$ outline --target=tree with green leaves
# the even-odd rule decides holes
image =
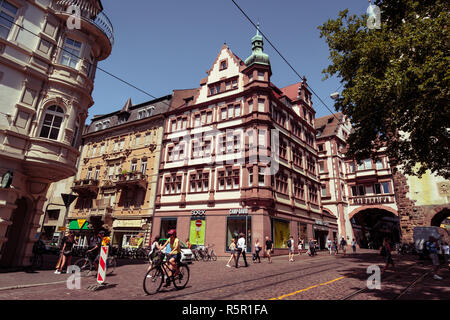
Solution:
[[[340,12],[337,19],[329,20],[318,28],[329,47],[331,64],[323,71],[326,79],[336,75],[345,86],[335,105],[336,111],[342,111],[351,121],[354,129],[347,141],[349,145],[347,155],[357,160],[361,160],[369,157],[376,158],[376,150],[385,147],[388,155],[406,174],[422,176],[427,170],[450,179],[449,146],[450,128],[449,91],[450,86],[449,49],[450,39],[449,35],[450,15],[448,1],[414,0],[387,0],[374,2],[380,8],[381,28],[371,28],[368,24],[368,15],[349,15],[348,9]]]

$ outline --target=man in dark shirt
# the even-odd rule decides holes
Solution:
[[[266,242],[266,253],[268,258],[268,262],[271,263],[271,255],[273,248],[273,241],[268,238],[270,237],[266,236],[265,239],[266,239],[265,244]]]
[[[103,237],[105,232],[101,231],[97,234],[98,235],[91,238],[89,249],[87,252],[92,261],[94,261],[99,254],[100,253],[100,249],[102,242]]]

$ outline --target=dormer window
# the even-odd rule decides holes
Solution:
[[[155,109],[154,105],[144,109],[141,109],[138,113],[138,120],[141,119],[152,116]]]

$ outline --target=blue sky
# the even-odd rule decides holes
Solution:
[[[214,61],[224,42],[243,60],[251,54],[251,39],[257,31],[230,0],[130,0],[126,1],[102,0],[105,12],[113,23],[115,34],[115,43],[111,56],[106,60],[99,63],[99,67],[133,84],[156,97],[160,97],[171,93],[173,89],[196,88]],[[254,22],[260,21],[262,31],[299,73],[306,76],[311,87],[334,113],[334,105],[329,95],[341,85],[336,78],[323,81],[322,70],[329,65],[329,50],[317,27],[329,19],[336,18],[339,11],[348,8],[351,12],[359,15],[366,12],[369,2],[360,0],[320,1],[288,0],[235,0]],[[109,113],[120,109],[130,96],[134,105],[153,99],[126,85],[98,70],[93,95],[95,103],[89,110],[90,119],[93,115]],[[280,88],[299,81],[298,77],[266,41],[264,51],[270,56],[272,69],[272,82]],[[313,95],[314,106],[317,118],[331,113],[314,95]]]

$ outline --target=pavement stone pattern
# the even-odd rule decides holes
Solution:
[[[338,300],[366,286],[368,266],[375,264],[382,267],[383,259],[377,251],[361,249],[355,256],[351,254],[334,256],[325,251],[320,252],[317,257],[310,257],[304,254],[295,257],[295,262],[289,262],[287,256],[278,256],[273,258],[273,263],[269,264],[265,258],[256,264],[249,261],[249,267],[229,268],[225,266],[228,259],[220,258],[214,262],[195,262],[190,265],[190,281],[185,289],[177,290],[172,286],[154,295],[149,296],[145,294],[142,285],[148,265],[144,262],[121,260],[113,275],[106,278],[106,289],[89,292],[88,287],[96,284],[95,276],[82,278],[81,289],[69,290],[66,285],[69,274],[56,275],[53,270],[40,270],[35,273],[18,272],[0,273],[0,300],[267,300],[279,298],[283,300]],[[401,275],[400,279],[392,276],[392,271],[386,271],[386,279],[382,278],[382,290],[369,290],[351,298],[353,300],[382,300],[393,299],[415,279],[430,269],[430,261],[417,261],[415,257],[394,255],[394,260]],[[401,299],[406,300],[423,299],[432,300],[450,300],[450,273],[448,269],[441,268],[440,274],[445,278],[441,281],[435,280],[429,275],[409,290]],[[13,286],[41,285],[17,289],[4,289]]]

